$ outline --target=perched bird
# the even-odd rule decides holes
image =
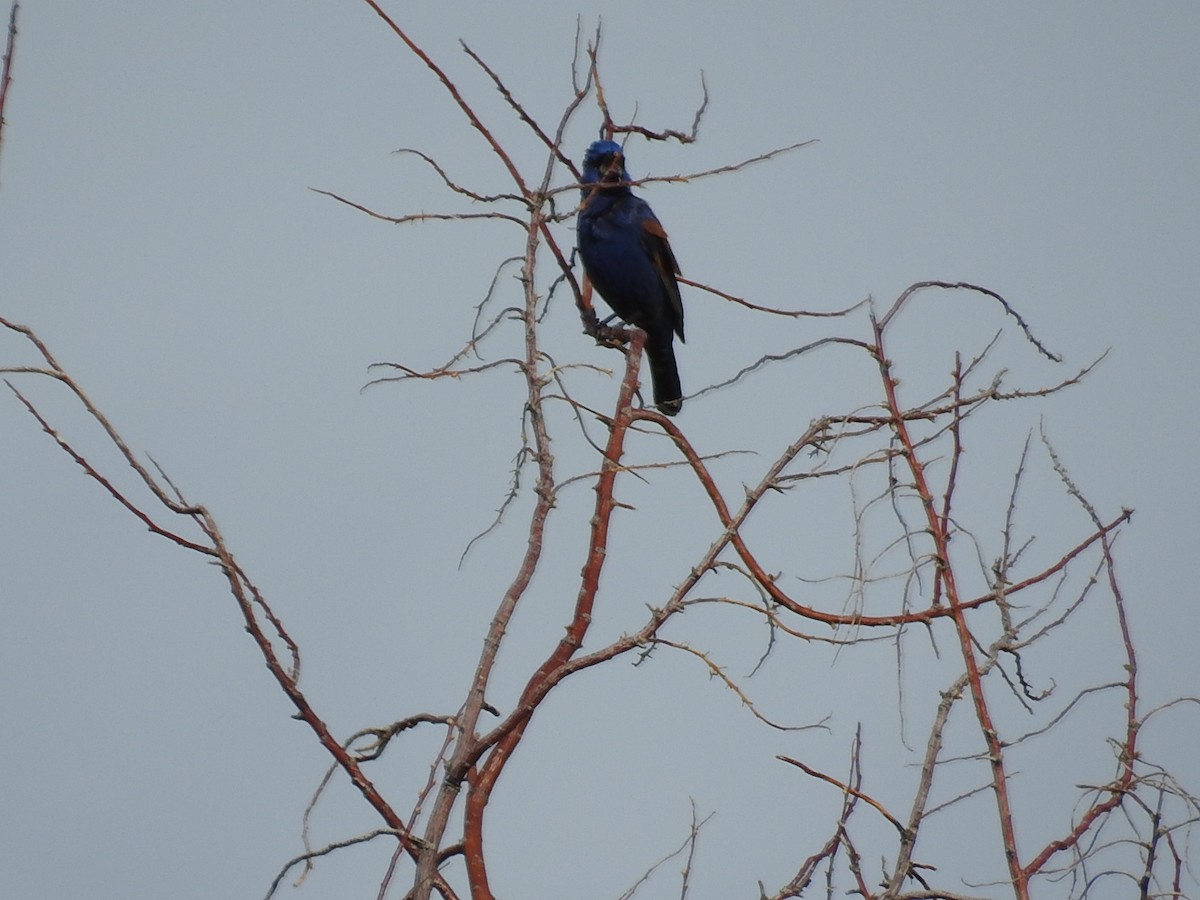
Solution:
[[[684,313],[676,275],[680,272],[664,229],[646,202],[632,193],[621,146],[609,140],[593,142],[584,156],[582,200],[577,223],[578,248],[590,282],[620,318],[646,332],[645,353],[649,363],[655,404],[661,412],[672,416],[681,411],[683,396],[673,348],[673,334],[684,340]]]

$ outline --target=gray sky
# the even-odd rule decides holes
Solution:
[[[307,190],[327,188],[391,214],[461,208],[401,146],[422,148],[481,191],[507,190],[504,174],[432,79],[363,3],[29,3],[24,4],[0,168],[0,314],[34,327],[140,452],[147,452],[219,520],[236,553],[306,650],[303,687],[341,735],[423,710],[452,712],[464,693],[486,620],[514,569],[527,503],[456,568],[465,544],[491,520],[519,445],[520,386],[514,378],[362,388],[372,362],[441,363],[458,347],[499,261],[521,251],[520,236],[494,224],[387,226]],[[1024,437],[1040,420],[1101,514],[1138,509],[1117,547],[1150,705],[1200,689],[1194,642],[1200,619],[1191,570],[1197,547],[1195,340],[1200,331],[1200,179],[1197,174],[1200,11],[1194,4],[705,3],[600,3],[583,10],[585,32],[602,15],[604,83],[615,113],[651,126],[687,127],[706,77],[712,100],[696,146],[629,144],[633,176],[702,170],[807,138],[819,144],[725,179],[646,188],[688,276],[769,305],[832,311],[871,295],[884,305],[916,279],[968,280],[1002,292],[1067,361],[1055,370],[1009,335],[998,350],[1017,385],[1051,383],[1113,349],[1082,388],[996,419],[966,456],[981,487],[979,527],[995,542],[994,492],[1004,496]],[[1,397],[0,426],[0,897],[257,897],[299,845],[300,816],[327,763],[269,678],[214,569],[153,538],[73,467],[11,397]],[[782,752],[841,771],[856,720],[870,721],[867,766],[896,762],[889,715],[853,694],[875,682],[882,708],[895,708],[895,658],[883,649],[863,661],[786,655],[749,685],[773,717],[798,725],[835,715],[833,732],[769,733],[692,661],[663,655],[637,670],[622,661],[556,695],[498,789],[493,849],[500,896],[615,897],[686,834],[691,799],[716,816],[701,840],[695,898],[753,897],[756,881],[783,882],[824,836],[838,796],[772,762]],[[445,65],[530,170],[543,158],[456,43],[463,37],[547,123],[567,101],[576,9],[558,2],[395,5],[399,22]],[[690,402],[679,421],[703,450],[779,446],[814,417],[870,401],[870,380],[832,352]],[[617,540],[631,567],[612,574],[598,636],[634,629],[709,538],[684,476],[667,473],[626,495],[642,509]],[[722,380],[759,357],[835,332],[864,337],[863,322],[762,323],[689,291],[687,344],[678,352],[686,390]],[[503,705],[559,633],[579,566],[580,488],[551,538],[553,562],[516,619],[492,701]],[[929,299],[896,335],[896,356],[914,398],[1005,323],[995,310],[956,295]],[[295,897],[374,897],[389,851],[379,844],[326,860]],[[833,510],[807,506],[777,545],[782,567],[815,575],[844,542]],[[763,652],[763,629],[732,617],[689,615],[680,635],[744,674]],[[1197,789],[1197,716],[1182,710],[1148,729],[1149,747]],[[1030,489],[1028,527],[1052,549],[1087,526],[1045,477]],[[68,436],[113,465],[98,435],[50,384],[22,383]],[[363,804],[344,789],[318,809],[317,843],[377,827]],[[544,328],[554,354],[613,366],[581,334],[569,303],[556,303]],[[423,777],[433,733],[403,744],[383,766],[399,786]],[[1077,772],[1078,748],[1045,747],[1045,776],[1071,784],[1109,769]],[[1103,645],[1083,641],[1056,676],[1089,672]],[[732,493],[767,460],[733,458],[720,473]],[[602,408],[616,381],[580,376],[579,391]],[[592,109],[570,133],[577,159],[599,122]],[[563,471],[587,471],[595,459],[566,442]],[[26,347],[3,336],[1,364],[29,362]],[[665,877],[643,896],[678,895]]]

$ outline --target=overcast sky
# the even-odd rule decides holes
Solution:
[[[486,621],[515,568],[527,505],[457,563],[504,497],[519,442],[521,388],[514,377],[362,388],[379,360],[433,366],[455,352],[500,261],[522,251],[516,230],[481,224],[386,225],[309,190],[328,189],[390,214],[465,208],[399,146],[424,149],[481,192],[507,191],[504,173],[430,76],[363,2],[28,2],[24,4],[0,162],[0,315],[34,327],[139,453],[151,453],[190,498],[212,509],[237,555],[306,649],[305,688],[339,735],[423,710],[450,712],[461,702]],[[884,305],[917,279],[969,280],[1001,292],[1066,361],[1055,369],[1007,334],[998,361],[1022,387],[1055,382],[1112,350],[1082,387],[998,421],[968,451],[973,479],[1005,493],[1024,437],[1041,423],[1101,515],[1138,510],[1117,546],[1149,705],[1200,690],[1195,562],[1198,546],[1196,351],[1200,273],[1200,7],[1190,3],[916,4],[691,2],[570,4],[516,0],[502,4],[389,4],[401,25],[448,69],[531,173],[544,158],[456,42],[462,37],[549,126],[566,102],[577,13],[587,33],[602,16],[605,87],[616,114],[651,126],[688,127],[705,79],[712,97],[696,146],[629,144],[633,176],[699,171],[809,138],[816,144],[734,177],[645,188],[689,277],[772,306],[834,311],[871,296]],[[154,538],[74,467],[11,396],[0,399],[0,897],[257,898],[300,845],[300,816],[327,762],[272,682],[212,567]],[[555,697],[496,795],[507,831],[493,835],[501,896],[615,897],[685,835],[692,807],[717,814],[701,842],[694,898],[753,897],[757,878],[777,887],[824,838],[837,793],[770,767],[777,752],[842,766],[854,724],[872,711],[838,706],[841,691],[883,679],[882,702],[895,707],[895,657],[787,661],[756,684],[766,708],[794,725],[835,717],[833,730],[780,735],[760,727],[691,661],[664,656],[637,670],[623,662]],[[854,408],[861,388],[845,359],[831,352],[689,402],[678,422],[706,452],[751,446],[771,451],[817,416]],[[662,499],[694,488],[663,474],[654,490],[630,486],[642,528],[615,545],[639,575],[627,586],[616,572],[600,625],[611,636],[639,626],[645,605],[662,599],[712,533]],[[686,392],[723,380],[759,357],[835,332],[865,338],[864,322],[753,323],[710,297],[687,291],[688,343],[678,352]],[[928,301],[897,334],[896,356],[912,400],[1006,323],[996,310],[958,295]],[[561,632],[587,512],[557,535],[545,581],[516,622],[493,701],[504,700]],[[323,864],[294,897],[375,897],[389,848],[351,849]],[[699,615],[689,638],[744,674],[762,653],[762,627]],[[1147,740],[1158,758],[1200,789],[1198,717],[1186,711],[1160,719]],[[27,380],[20,383],[66,433],[110,468],[117,460],[59,389]],[[611,366],[560,301],[543,326],[554,354]],[[313,825],[317,843],[378,826],[348,790],[330,798]],[[1039,515],[1045,478],[1032,493],[1028,526],[1051,549],[1087,530],[1069,501]],[[385,766],[398,782],[427,766],[433,733],[406,744]],[[1076,773],[1072,747],[1046,747],[1046,767],[1070,785],[1111,771]],[[816,575],[822,550],[799,537],[780,566]],[[733,495],[768,459],[731,459],[723,474]],[[617,381],[579,375],[579,391],[603,409]],[[591,107],[568,135],[577,160],[600,122]],[[33,360],[18,338],[0,334],[0,366]],[[1103,651],[1084,639],[1061,666],[1086,671]],[[565,444],[563,473],[596,465],[585,447]],[[643,896],[678,896],[677,883],[664,877]],[[872,746],[885,757],[895,737],[878,724]],[[747,639],[721,645],[722,631],[744,627]],[[833,512],[798,506],[815,523]]]

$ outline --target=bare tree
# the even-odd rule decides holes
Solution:
[[[387,214],[331,191],[321,192],[387,223],[484,219],[511,230],[521,302],[500,308],[494,281],[472,330],[437,368],[388,363],[373,383],[475,378],[516,371],[523,382],[520,453],[498,524],[513,500],[532,492],[524,550],[497,596],[473,676],[454,711],[399,711],[397,721],[336,735],[301,687],[301,649],[226,541],[214,516],[153,462],[144,461],[32,329],[0,317],[0,324],[36,349],[38,364],[0,367],[26,410],[86,474],[156,535],[216,563],[269,672],[331,760],[308,811],[343,777],[378,816],[378,828],[321,846],[306,845],[267,889],[271,897],[287,877],[350,845],[383,840],[396,845],[378,894],[492,898],[485,826],[500,814],[493,792],[536,716],[551,716],[546,701],[561,685],[600,665],[672,652],[698,662],[698,670],[732,690],[750,712],[747,728],[789,730],[757,705],[751,678],[731,675],[717,646],[698,646],[667,629],[690,610],[721,608],[764,636],[763,658],[810,654],[850,658],[884,644],[894,653],[898,675],[918,670],[933,689],[899,693],[900,728],[880,751],[896,762],[882,778],[860,724],[847,742],[846,770],[835,774],[781,752],[776,778],[797,795],[841,794],[824,843],[796,854],[786,883],[757,886],[763,899],[851,893],[880,898],[1031,897],[1043,882],[1058,896],[1087,896],[1100,881],[1131,881],[1141,896],[1183,896],[1194,887],[1187,835],[1200,810],[1192,790],[1144,754],[1140,736],[1163,712],[1192,698],[1147,710],[1139,697],[1139,662],[1114,559],[1116,541],[1133,512],[1096,510],[1074,481],[1043,428],[1031,427],[1004,483],[1007,499],[1000,521],[971,521],[959,510],[964,484],[1002,476],[971,469],[965,454],[988,415],[1071,389],[1087,376],[1091,365],[1035,387],[1013,386],[1014,375],[994,361],[1001,335],[1010,332],[1048,361],[1061,362],[1008,300],[982,285],[935,280],[913,284],[887,305],[870,300],[836,311],[780,309],[685,279],[693,291],[781,323],[824,317],[843,323],[845,332],[760,358],[698,393],[742,391],[789,360],[838,348],[847,368],[873,373],[874,401],[793,424],[785,444],[754,447],[763,461],[753,483],[723,488],[717,466],[733,446],[714,454],[697,449],[684,426],[638,403],[642,333],[600,323],[570,247],[580,173],[565,142],[578,118],[594,116],[608,138],[688,144],[696,139],[708,94],[686,131],[615,121],[603,88],[599,32],[576,52],[571,99],[551,126],[539,122],[479,54],[462,47],[544,149],[541,167],[529,168],[506,148],[445,70],[373,0],[365,0],[400,42],[421,60],[504,168],[512,183],[502,194],[472,189],[433,156],[410,149],[469,211]],[[679,469],[706,499],[708,540],[675,586],[613,640],[590,633],[624,518],[623,485]],[[561,639],[527,667],[520,696],[504,709],[488,701],[496,663],[535,574],[549,566],[544,542],[565,490],[584,481],[595,493],[575,596]],[[925,362],[896,354],[892,335],[915,306],[948,292],[1004,325],[988,343],[953,354],[953,369],[935,389],[917,395],[900,380]],[[1017,795],[1015,772],[1037,770],[1042,747],[1084,741],[1108,750],[1111,775],[1102,783],[1079,785],[1074,807],[1052,811]],[[843,496],[852,529],[845,571],[830,575],[814,560],[792,559],[782,569],[760,526],[810,515],[832,496]],[[596,366],[558,360],[546,349],[541,326],[550,304],[565,295],[574,300],[586,335],[623,358],[615,399],[599,410],[580,400],[581,378],[594,379]],[[67,440],[17,382],[51,378],[72,396],[154,497],[149,503],[133,498],[86,452]],[[392,796],[372,775],[372,766],[415,729],[436,729],[441,737],[422,789],[412,796]],[[1102,679],[1059,690],[1052,673],[1084,616],[1105,620],[1114,637]],[[1022,516],[1022,493],[1035,465],[1055,474],[1063,499],[1079,508],[1075,528],[1037,543]],[[1002,878],[964,868],[943,842],[942,823],[981,823],[981,855],[1002,866]],[[630,898],[667,860],[683,860],[680,897],[694,887],[705,818],[693,808],[692,824],[676,851],[654,865],[623,895]],[[1121,713],[1120,726],[1100,736],[1075,727],[1072,711],[1104,704]],[[803,146],[798,143],[714,169],[635,182],[688,182],[733,172]],[[595,460],[590,472],[565,472],[558,461],[564,445]],[[517,328],[522,352],[489,359],[486,353]],[[16,5],[2,84],[7,87]]]

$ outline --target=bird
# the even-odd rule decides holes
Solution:
[[[683,394],[674,352],[674,335],[684,342],[684,313],[677,276],[681,272],[663,227],[646,201],[633,194],[622,147],[611,139],[592,142],[584,155],[582,175],[582,200],[577,219],[577,242],[584,269],[592,284],[618,317],[646,333],[645,352],[649,364],[655,406],[669,417],[679,413],[683,404]]]

